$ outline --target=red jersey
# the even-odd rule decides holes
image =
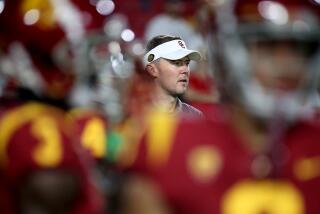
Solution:
[[[135,171],[152,179],[160,188],[174,213],[184,214],[258,214],[265,213],[282,214],[286,213],[297,214],[317,214],[320,209],[319,199],[320,195],[320,126],[305,122],[298,123],[288,129],[281,141],[281,157],[278,161],[277,172],[270,176],[258,176],[271,170],[272,166],[271,161],[267,156],[260,155],[247,145],[232,127],[226,117],[220,112],[216,112],[216,118],[194,121],[180,121],[175,118],[164,118],[155,120],[149,125],[155,125],[156,129],[150,126],[150,130],[139,148],[138,156],[133,167]],[[165,121],[167,125],[159,125]]]
[[[28,175],[39,170],[58,169],[65,170],[72,173],[80,179],[80,194],[74,207],[71,213],[101,213],[103,209],[101,195],[96,186],[90,174],[90,163],[86,162],[81,156],[82,150],[75,146],[74,135],[73,130],[66,121],[64,112],[54,107],[39,103],[31,102],[21,104],[10,104],[6,106],[2,105],[0,111],[0,165],[1,163],[0,173],[2,180],[6,183],[5,188],[0,188],[0,196],[11,194],[6,190],[18,188],[22,184]],[[16,207],[19,205],[13,202]]]

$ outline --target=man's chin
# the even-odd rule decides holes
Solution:
[[[171,94],[176,97],[177,97],[181,96],[185,94],[186,90],[180,90],[182,91],[177,91],[174,93]]]

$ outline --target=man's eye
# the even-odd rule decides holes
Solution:
[[[171,62],[170,60],[171,64],[178,66],[189,65],[190,61],[191,60],[186,61],[180,60],[171,60]]]
[[[183,65],[182,64],[182,62],[180,61],[174,61],[173,64],[179,66]]]

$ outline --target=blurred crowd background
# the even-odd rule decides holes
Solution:
[[[0,0],[0,213],[47,214],[77,213],[165,214],[169,213],[200,214],[315,214],[320,211],[320,163],[319,84],[320,0],[73,0]],[[202,61],[189,63],[190,73],[188,90],[180,99],[202,111],[204,118],[194,118],[181,114],[168,114],[152,107],[154,85],[142,62],[147,42],[156,35],[180,36],[189,48],[200,52]]]

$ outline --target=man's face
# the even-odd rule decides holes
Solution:
[[[274,90],[282,93],[291,92],[295,91],[301,87],[305,79],[306,75],[306,57],[298,47],[296,44],[289,42],[281,42],[273,43],[267,42],[269,43],[254,43],[249,46],[249,53],[252,69],[252,74],[254,77],[263,88],[267,90]]]
[[[189,64],[190,61],[187,56],[183,58],[178,60],[169,60],[161,58],[156,64],[157,72],[158,70],[157,74],[156,83],[167,93],[175,96],[184,94],[187,89],[187,88],[189,81],[189,73],[190,75]]]

